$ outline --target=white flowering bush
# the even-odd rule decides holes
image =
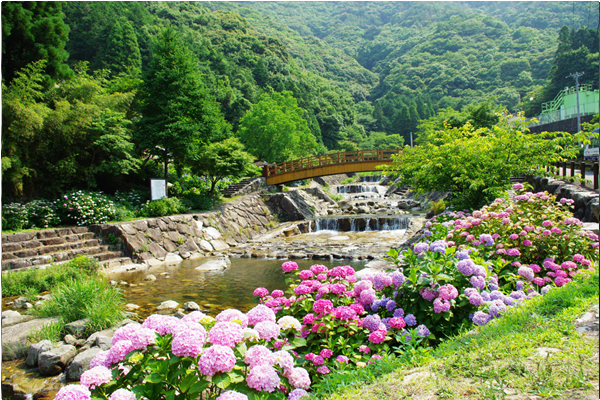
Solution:
[[[116,210],[116,204],[101,192],[89,192],[80,190],[65,194],[63,197],[55,202],[64,222],[68,223],[72,222],[80,226],[94,224],[105,223],[114,218]]]
[[[62,388],[56,395],[56,400],[101,398],[113,400],[144,398],[153,399],[214,399],[218,400],[283,399],[297,400],[308,395],[311,382],[308,372],[304,368],[295,367],[295,354],[290,351],[296,344],[303,345],[303,339],[294,337],[299,333],[295,328],[301,324],[288,319],[276,322],[275,313],[265,305],[258,305],[245,314],[238,310],[232,309],[225,310],[213,318],[196,311],[187,315],[182,319],[170,316],[156,314],[149,317],[141,325],[132,323],[118,329],[114,334],[110,350],[99,352],[90,364],[90,369],[81,376],[80,385],[72,385]]]
[[[2,226],[3,230],[18,230],[22,229],[27,228],[29,223],[27,209],[25,205],[18,203],[11,203],[7,204],[2,204]]]

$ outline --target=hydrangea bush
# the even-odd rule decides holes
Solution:
[[[64,222],[68,223],[72,222],[80,226],[85,225],[105,223],[114,218],[116,207],[113,201],[101,192],[91,192],[79,190],[67,193],[60,200],[56,202],[58,209],[61,214],[61,218]]]
[[[82,374],[79,385],[73,385],[62,388],[56,396],[56,400],[102,398],[114,400],[142,398],[157,399],[206,399],[229,400],[268,399],[298,399],[307,396],[311,383],[309,373],[304,369],[295,365],[295,358],[292,351],[299,321],[276,321],[275,312],[263,305],[258,305],[246,314],[234,309],[225,310],[213,318],[198,311],[192,312],[181,319],[164,315],[151,315],[142,324],[132,323],[118,329],[113,336],[111,349],[100,351],[90,363],[90,369]]]

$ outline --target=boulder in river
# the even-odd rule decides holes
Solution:
[[[29,349],[28,338],[30,333],[45,326],[46,325],[59,322],[59,319],[55,317],[50,318],[36,319],[11,326],[2,328],[2,360],[4,361],[13,360],[26,357]]]
[[[68,345],[64,345],[58,348],[50,350],[40,354],[38,358],[39,372],[45,376],[52,376],[60,374],[68,364],[77,354],[76,346]]]

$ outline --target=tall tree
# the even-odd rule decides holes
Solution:
[[[138,123],[134,139],[139,149],[159,158],[164,164],[165,179],[168,174],[168,164],[172,159],[177,169],[181,169],[186,163],[192,143],[199,145],[226,138],[229,134],[230,126],[224,119],[219,107],[203,83],[198,64],[190,50],[178,39],[178,33],[169,28],[164,30],[154,44],[151,62],[143,76],[143,83],[139,92],[142,117]]]
[[[62,9],[65,3],[44,1],[40,2],[11,1],[1,3],[2,17],[2,76],[5,83],[10,83],[15,77],[17,72],[31,63],[42,59],[46,60],[46,68],[43,77],[43,84],[48,87],[51,82],[67,78],[73,74],[66,63],[68,55],[64,48],[68,39],[69,27],[64,23]]]
[[[108,69],[110,69],[112,74],[116,75],[126,71],[130,66],[134,69],[141,70],[141,56],[136,34],[130,22],[126,21],[120,23],[116,21],[111,30],[107,43],[105,56],[103,61]]]
[[[302,117],[303,111],[297,104],[296,100],[288,90],[281,93],[264,94],[260,96],[259,101],[241,120],[238,135],[250,153],[260,160],[270,162],[280,162],[294,158],[313,154],[318,147],[314,137],[309,130],[307,122]]]

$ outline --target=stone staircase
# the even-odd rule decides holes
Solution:
[[[78,256],[87,256],[95,258],[104,266],[126,265],[132,262],[125,252],[121,243],[110,244],[105,238],[94,232],[95,226],[86,227],[77,227],[50,229],[41,231],[21,232],[2,236],[2,271],[41,267],[46,265],[68,261]]]
[[[266,185],[266,178],[246,178],[235,184],[231,185],[222,191],[223,196],[229,198],[248,194],[258,190]]]

